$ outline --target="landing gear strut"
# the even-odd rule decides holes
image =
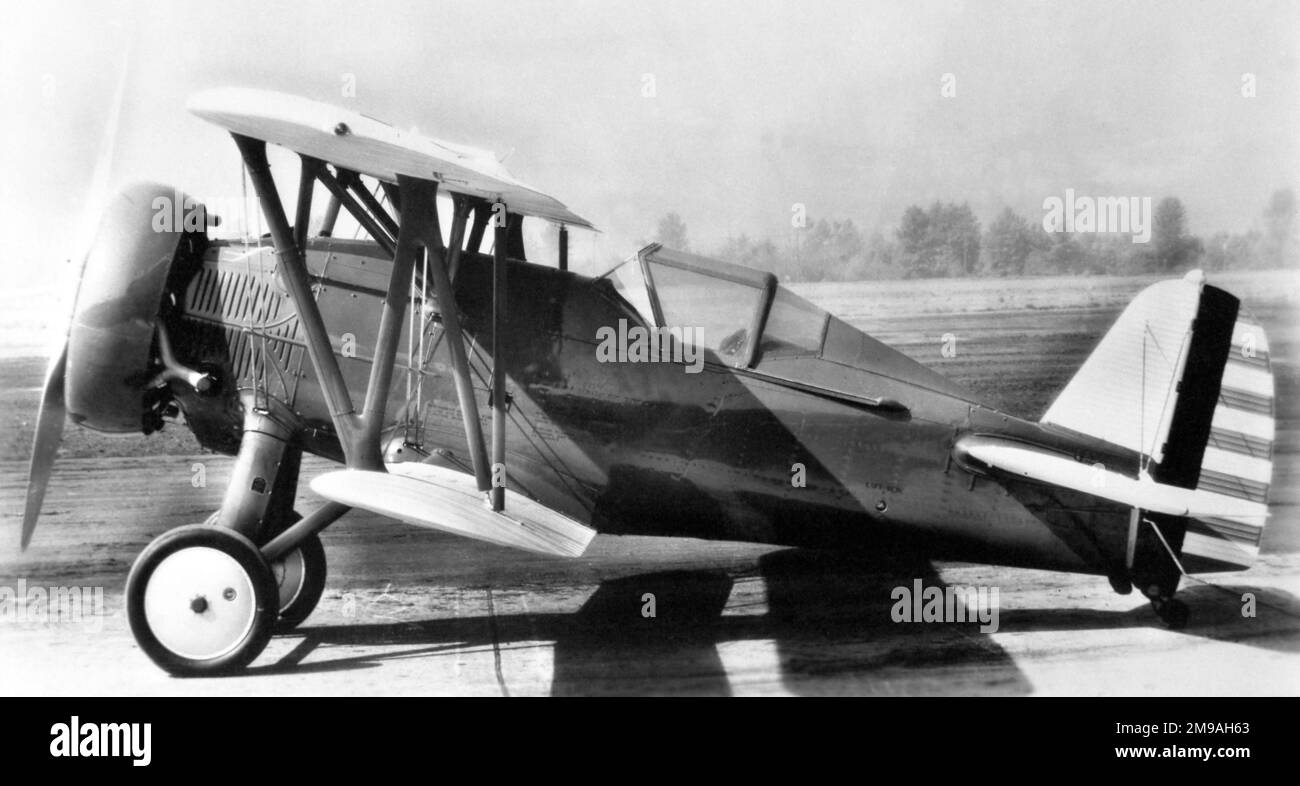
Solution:
[[[291,631],[312,613],[323,592],[327,574],[323,545],[315,531],[295,540],[291,547],[267,554],[266,545],[303,520],[294,510],[301,451],[290,443],[291,431],[266,410],[248,400],[240,449],[221,508],[202,525],[185,526],[165,533],[148,546],[135,563],[127,583],[128,614],[133,634],[146,654],[165,670],[180,677],[227,673],[244,667],[260,654],[272,634]]]

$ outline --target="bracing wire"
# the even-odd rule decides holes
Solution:
[[[1214,589],[1229,595],[1237,599],[1237,592],[1198,577],[1187,572],[1158,525],[1149,518],[1143,517],[1142,521],[1152,527],[1162,545],[1179,571],[1182,577],[1188,580]],[[1258,605],[1265,607],[1294,618],[1300,618],[1295,612],[1272,604],[1257,600]]]

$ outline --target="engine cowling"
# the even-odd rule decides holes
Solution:
[[[103,432],[134,433],[151,430],[147,424],[147,385],[156,352],[155,329],[170,286],[174,288],[177,263],[193,254],[195,241],[204,238],[205,219],[202,206],[183,193],[162,184],[143,182],[126,187],[109,200],[86,258],[69,331],[65,384],[68,416],[78,425]]]

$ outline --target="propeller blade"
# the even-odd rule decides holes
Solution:
[[[70,316],[63,341],[48,368],[35,432],[21,535],[21,547],[24,551],[29,544],[39,516],[57,451],[62,441],[66,417],[65,377],[71,322]],[[74,310],[90,247],[106,200],[126,87],[130,71],[131,57],[135,42],[133,38],[128,41],[102,137],[79,231],[74,237],[74,249],[80,261],[69,310]]]
[[[58,355],[52,360],[47,372],[39,414],[37,419],[29,475],[21,538],[21,547],[24,551],[29,544],[39,516],[56,454],[62,440],[66,416],[64,387],[67,353],[66,342]]]

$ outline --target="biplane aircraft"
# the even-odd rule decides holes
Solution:
[[[772,275],[651,244],[604,275],[589,277],[567,269],[568,230],[592,226],[555,199],[519,183],[488,153],[398,130],[355,112],[271,91],[225,89],[197,95],[189,109],[232,133],[260,203],[270,242],[212,240],[206,221],[156,228],[152,218],[174,189],[149,182],[130,186],[111,200],[87,255],[66,342],[50,366],[36,432],[22,533],[24,549],[32,536],[66,420],[100,432],[150,432],[181,420],[206,448],[236,457],[220,508],[205,523],[172,528],[146,547],[130,571],[125,595],[132,632],[147,656],[176,676],[237,671],[256,659],[272,634],[301,624],[321,597],[327,569],[319,533],[354,507],[487,542],[563,557],[581,556],[596,533],[680,536],[802,546],[880,549],[899,542],[941,558],[1103,575],[1122,594],[1138,587],[1169,626],[1184,625],[1189,610],[1174,595],[1185,573],[1248,568],[1258,553],[1271,477],[1273,383],[1264,331],[1239,313],[1239,300],[1194,274],[1153,285],[1138,295],[1037,423],[982,404],[957,385],[782,287]],[[269,171],[267,144],[285,147],[300,158],[299,190],[289,215]],[[559,225],[557,264],[529,258],[521,227],[527,217]],[[300,516],[294,509],[303,452],[342,463],[310,482],[320,504]],[[611,359],[600,343],[612,333],[649,342]],[[333,237],[340,210],[352,216],[369,238]],[[322,189],[328,200],[314,232],[313,201]],[[704,359],[688,366],[682,341]]]

